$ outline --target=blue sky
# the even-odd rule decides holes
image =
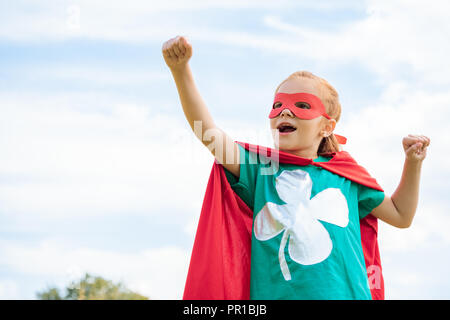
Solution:
[[[339,92],[344,113],[335,131],[349,138],[346,148],[378,181],[389,195],[393,193],[400,179],[404,156],[401,141],[408,133],[428,135],[432,141],[422,172],[419,207],[412,228],[401,230],[380,223],[380,241],[386,286],[386,297],[392,299],[449,298],[450,280],[445,269],[449,262],[450,238],[447,233],[449,201],[446,196],[449,185],[450,167],[447,161],[449,140],[445,129],[450,99],[447,57],[450,52],[445,0],[431,7],[420,1],[223,1],[128,1],[126,7],[119,1],[81,1],[18,1],[0,4],[0,174],[0,299],[35,299],[35,292],[50,284],[62,286],[86,271],[123,282],[131,288],[155,299],[177,299],[181,298],[198,216],[213,159],[206,149],[196,140],[184,118],[175,85],[161,53],[162,43],[178,35],[185,35],[193,45],[193,56],[190,62],[196,83],[217,124],[238,140],[269,145],[267,116],[276,86],[294,71],[308,70],[328,80]]]

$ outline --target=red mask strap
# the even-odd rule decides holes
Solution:
[[[333,135],[336,137],[336,138],[339,144],[346,144],[347,140],[347,138],[343,136],[336,134]]]

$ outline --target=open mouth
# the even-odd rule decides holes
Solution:
[[[297,128],[290,124],[286,123],[282,123],[276,128],[278,129],[280,134],[287,134],[295,131]]]

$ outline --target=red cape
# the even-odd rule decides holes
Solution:
[[[206,190],[194,243],[184,291],[183,299],[192,300],[248,300],[250,296],[250,269],[252,224],[253,212],[232,189],[226,177],[223,166],[215,160],[211,172]],[[236,141],[248,150],[269,157],[278,157],[278,162],[301,165],[314,165],[325,169],[362,185],[378,190],[383,191],[374,178],[345,151],[341,151],[328,154],[333,157],[327,162],[316,162],[274,149]],[[379,273],[375,288],[371,288],[372,299],[377,300],[384,299],[384,283],[381,271],[381,264],[377,238],[377,218],[370,214],[360,220],[362,245],[365,259],[366,267],[375,266],[372,270]]]

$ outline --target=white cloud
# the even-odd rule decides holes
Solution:
[[[400,252],[405,253],[413,253],[419,250],[424,250],[438,246],[446,247],[450,246],[450,238],[446,229],[450,222],[450,218],[446,214],[448,210],[443,200],[437,205],[423,204],[419,206],[415,216],[414,221],[410,228],[406,229],[401,229],[395,228],[381,221],[379,223],[379,241],[382,255],[391,255],[395,260],[395,254]],[[443,255],[450,259],[450,255],[444,253]],[[429,202],[436,199],[430,199]]]
[[[433,6],[428,5],[422,1],[348,1],[336,3],[328,1],[310,2],[286,1],[282,3],[269,1],[197,1],[191,2],[135,1],[126,6],[118,6],[115,2],[99,0],[76,2],[79,9],[79,28],[74,30],[69,27],[73,12],[67,9],[75,5],[70,2],[39,2],[39,4],[23,1],[7,6],[2,22],[0,37],[17,41],[31,41],[62,40],[73,37],[131,42],[163,41],[179,34],[186,35],[194,41],[208,41],[248,47],[254,47],[285,54],[310,57],[321,63],[360,62],[382,77],[383,81],[397,78],[396,73],[402,73],[401,67],[412,68],[418,84],[425,83],[439,85],[447,78],[443,76],[442,64],[446,59],[450,46],[447,40],[450,30],[446,14],[449,3],[443,0],[437,0]],[[282,17],[272,14],[263,17],[262,21],[266,26],[282,32],[272,36],[266,34],[250,33],[244,30],[234,31],[210,28],[196,27],[191,21],[179,18],[176,23],[167,19],[167,15],[181,13],[187,10],[206,9],[240,9],[258,7],[287,9],[293,7],[325,10],[359,8],[365,4],[367,16],[360,20],[352,21],[330,31],[318,31],[306,26],[287,23]]]
[[[79,280],[82,275],[87,272],[93,275],[100,276],[117,282],[121,281],[130,289],[154,299],[181,299],[190,258],[190,252],[177,247],[163,247],[145,250],[135,253],[122,253],[111,251],[102,251],[83,247],[75,248],[68,248],[62,244],[51,241],[43,241],[33,246],[22,246],[12,243],[1,243],[0,248],[0,255],[3,261],[2,268],[7,268],[28,276],[32,276],[45,279],[47,283],[63,287],[68,285],[73,280]],[[10,299],[17,297],[18,292],[24,290],[10,281],[0,283],[0,296]],[[36,292],[46,288],[35,288]]]
[[[21,297],[19,287],[15,281],[8,279],[4,280],[0,278],[0,300],[10,300],[21,299]]]
[[[414,241],[409,244],[408,248],[390,252],[381,247],[381,257],[386,290],[386,299],[449,299],[448,287],[450,286],[450,278],[447,273],[448,265],[450,262],[450,257],[444,253],[449,252],[450,248],[449,243],[443,243],[436,239],[433,242],[428,239],[425,243],[419,243]],[[392,243],[397,239],[393,239],[388,245],[396,247],[396,243]],[[406,229],[404,235],[408,238]],[[402,237],[401,241],[406,244]],[[380,230],[382,235],[384,230]]]
[[[195,0],[187,2],[182,0],[160,1],[133,0],[125,6],[119,1],[92,0],[66,1],[42,1],[38,3],[31,1],[22,1],[18,0],[1,8],[3,12],[0,16],[0,38],[15,41],[37,42],[48,41],[60,41],[72,38],[99,39],[115,41],[136,42],[143,42],[163,38],[168,34],[176,35],[180,32],[189,34],[202,33],[203,28],[194,28],[181,14],[178,19],[174,15],[190,11],[202,10],[241,9],[274,9],[294,7],[328,10],[335,8],[354,7],[359,2],[351,1],[342,1],[338,4],[332,4],[327,1],[294,1],[286,0],[274,2],[269,0],[235,0],[221,1]],[[174,17],[168,21],[167,16]]]
[[[450,33],[450,26],[447,22],[447,14],[450,4],[446,1],[436,1],[432,7],[423,1],[367,1],[367,16],[360,20],[349,22],[337,29],[325,32],[311,29],[302,25],[295,25],[287,23],[277,16],[268,16],[264,18],[265,25],[284,32],[280,37],[290,35],[285,44],[276,43],[275,48],[284,52],[307,56],[327,66],[341,62],[359,62],[379,76],[378,81],[383,84],[396,79],[411,68],[413,78],[409,79],[419,88],[425,84],[439,86],[449,83],[447,75],[450,68],[444,66],[450,48],[450,44],[447,40]]]
[[[52,97],[40,96],[3,96],[0,102],[2,134],[0,140],[0,149],[9,150],[0,160],[0,172],[5,177],[0,185],[0,198],[3,211],[12,216],[20,215],[59,216],[100,215],[116,212],[127,212],[131,210],[149,215],[163,208],[172,208],[183,214],[191,214],[198,211],[202,195],[196,191],[206,188],[208,174],[213,162],[213,157],[196,139],[184,119],[151,112],[152,106],[130,104],[105,98],[103,107],[89,111],[89,105],[95,105],[97,96],[62,95]],[[85,103],[78,109],[80,101]]]
[[[165,81],[170,80],[170,72],[158,72],[150,70],[145,70],[122,69],[121,66],[117,66],[112,70],[110,70],[93,65],[87,65],[61,64],[53,63],[49,65],[40,64],[40,65],[15,66],[13,70],[9,71],[13,76],[24,80],[33,79],[38,79],[42,83],[59,83],[63,81],[70,85],[73,84],[87,84],[90,86],[97,86],[108,87],[122,85],[130,86],[137,85],[150,85],[155,82],[160,81]]]
[[[400,90],[398,85],[394,84],[388,87],[386,95],[372,105],[358,112],[346,115],[343,123],[338,125],[342,133],[348,137],[348,142],[345,149],[356,156],[360,162],[366,164],[369,172],[373,172],[375,177],[383,182],[383,186],[392,193],[396,187],[401,176],[401,171],[403,167],[404,153],[401,139],[409,134],[420,134],[428,136],[431,140],[422,169],[424,192],[428,187],[433,187],[436,182],[436,178],[445,174],[450,174],[450,167],[446,159],[450,152],[446,147],[450,142],[450,138],[446,133],[445,119],[449,113],[447,106],[450,102],[450,93],[430,93],[426,91]],[[393,89],[398,91],[397,95],[388,94]]]
[[[129,42],[142,42],[155,41],[161,43],[179,34],[186,35],[194,45],[203,41],[252,48],[256,48],[281,54],[312,58],[325,68],[338,63],[361,63],[380,77],[376,80],[381,84],[407,77],[418,88],[425,86],[443,89],[448,82],[448,69],[445,64],[450,47],[447,40],[450,30],[446,14],[449,3],[443,0],[438,0],[432,7],[421,1],[365,1],[367,17],[354,21],[350,21],[332,30],[319,31],[303,25],[288,23],[280,15],[272,14],[262,17],[262,23],[279,32],[275,35],[200,27],[187,20],[179,19],[176,24],[166,18],[169,10],[174,14],[190,9],[225,8],[249,8],[254,6],[281,7],[288,8],[292,6],[320,9],[354,8],[362,5],[362,2],[347,1],[342,4],[323,1],[313,5],[309,2],[290,2],[280,3],[252,1],[248,2],[219,2],[198,1],[187,4],[178,1],[174,3],[137,1],[125,7],[112,5],[103,1],[80,2],[80,30],[75,33],[67,29],[67,8],[72,3],[55,3],[46,2],[36,5],[35,10],[24,11],[25,2],[8,8],[11,12],[2,20],[4,25],[0,30],[17,30],[12,33],[8,31],[1,36],[20,41],[62,40],[73,36],[91,39],[100,39]],[[21,18],[29,23],[15,28],[15,22]]]

